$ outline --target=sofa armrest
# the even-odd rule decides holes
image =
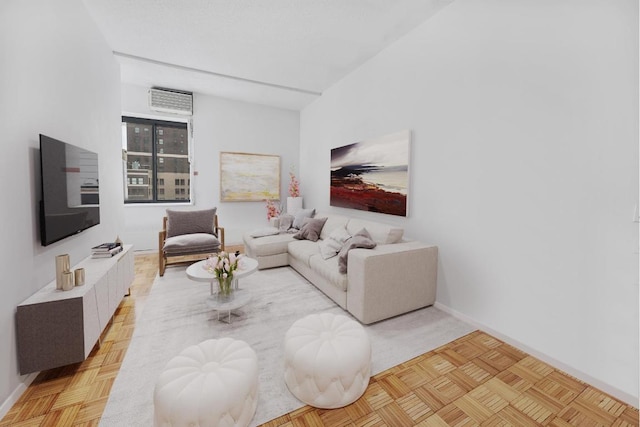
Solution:
[[[347,293],[347,310],[365,325],[434,304],[436,295],[437,265],[438,248],[413,241],[393,244],[378,245],[375,249],[353,249],[349,252],[347,274],[348,278]]]

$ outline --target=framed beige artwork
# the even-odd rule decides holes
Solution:
[[[228,152],[220,152],[220,193],[222,202],[280,200],[280,156],[274,155]]]

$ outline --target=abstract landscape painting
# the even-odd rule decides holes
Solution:
[[[400,132],[340,147],[331,150],[331,172],[330,205],[334,206],[402,216],[407,216],[407,201],[409,174],[409,164],[410,130]]]
[[[220,152],[220,185],[221,201],[249,201],[280,200],[280,156],[271,155],[225,152]]]

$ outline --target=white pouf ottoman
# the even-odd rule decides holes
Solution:
[[[257,357],[253,349],[243,341],[226,338],[208,340],[187,348],[168,362],[157,381],[154,392],[154,426],[180,427],[195,426],[248,426],[254,415],[257,407],[258,370]]]
[[[364,329],[359,323],[343,315],[336,315],[327,313],[309,315],[295,322],[287,332],[285,338],[284,360],[285,364],[285,383],[293,395],[303,402],[313,407],[329,409],[342,407],[354,402],[363,394],[369,384],[371,361],[371,347],[369,338]]]

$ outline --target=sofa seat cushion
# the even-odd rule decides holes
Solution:
[[[310,256],[309,260],[310,268],[316,273],[344,292],[347,290],[347,275],[339,273],[338,261],[338,257],[333,257],[325,260],[320,254]]]
[[[293,239],[293,234],[280,234],[255,238],[251,237],[249,233],[244,235],[243,239],[246,245],[251,247],[251,252],[252,256],[266,256],[277,255],[287,253],[287,246]]]
[[[289,257],[292,257],[302,262],[305,266],[310,266],[309,261],[310,257],[314,255],[320,256],[320,251],[318,243],[307,240],[294,240],[288,244],[288,249]]]
[[[354,235],[365,227],[371,236],[372,240],[378,244],[389,244],[401,242],[404,232],[403,228],[391,225],[358,219],[350,219],[347,225],[347,231],[352,235]]]
[[[211,252],[218,252],[221,245],[217,237],[212,234],[204,233],[195,233],[191,234],[181,235],[167,238],[163,247],[163,250],[166,255],[172,255],[172,256]]]

